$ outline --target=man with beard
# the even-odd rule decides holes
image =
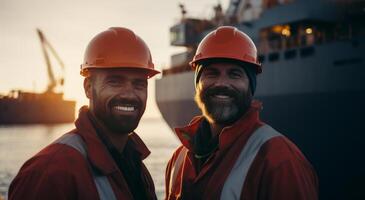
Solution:
[[[183,144],[176,150],[168,164],[166,171],[166,199],[211,200],[219,199],[226,200],[244,199],[249,200],[313,200],[318,199],[318,183],[316,174],[311,165],[297,147],[285,137],[259,119],[259,110],[262,109],[261,103],[253,99],[256,86],[256,75],[263,70],[257,59],[257,50],[251,39],[245,34],[234,27],[224,26],[217,29],[208,34],[201,42],[191,63],[192,67],[195,71],[196,102],[204,115],[195,117],[187,127],[175,129],[177,135]]]
[[[150,175],[142,160],[148,156],[150,152],[138,136],[134,132],[145,110],[147,97],[147,79],[158,73],[154,68],[149,50],[145,42],[130,30],[125,28],[111,28],[93,37],[85,52],[84,62],[81,66],[81,73],[84,77],[84,89],[89,102],[89,107],[85,106],[80,109],[79,116],[75,123],[75,129],[65,134],[25,163],[11,184],[9,191],[9,199],[66,200],[74,199],[81,200],[106,199],[110,200],[121,199],[125,200],[130,199],[143,200],[156,199],[154,185]]]

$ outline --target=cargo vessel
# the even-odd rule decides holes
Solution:
[[[8,93],[10,94],[0,95],[0,124],[41,124],[64,123],[73,122],[75,118],[75,101],[67,100],[63,100],[63,92],[55,92],[56,88],[62,86],[64,82],[63,76],[56,78],[53,72],[48,51],[50,51],[59,63],[63,70],[64,66],[61,60],[51,45],[47,40],[42,32],[37,28],[37,32],[40,39],[43,53],[46,61],[49,79],[48,87],[45,92],[40,93],[21,91],[23,90],[13,90]]]
[[[359,0],[230,0],[227,10],[223,10],[221,5],[214,6],[214,16],[209,19],[189,18],[185,7],[181,5],[182,19],[170,28],[172,46],[185,47],[185,51],[171,56],[171,66],[163,71],[162,77],[156,80],[156,101],[162,116],[171,128],[186,125],[196,115],[201,114],[194,101],[194,73],[188,64],[192,59],[198,44],[204,36],[218,26],[227,25],[234,26],[246,33],[252,38],[258,49],[258,57],[263,66],[263,73],[258,76],[255,98],[263,102],[261,116],[262,120],[281,132],[297,144],[316,169],[319,179],[320,199],[364,199],[365,193],[361,191],[365,186],[365,165],[362,159],[365,145],[365,132],[362,124],[365,118],[365,1]]]

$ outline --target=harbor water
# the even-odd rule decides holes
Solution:
[[[7,198],[6,197],[8,188],[11,181],[17,173],[24,162],[39,151],[44,147],[56,139],[64,133],[72,129],[75,126],[71,123],[69,124],[47,125],[34,125],[0,126],[0,196]],[[152,175],[155,185],[158,199],[163,199],[164,195],[164,175],[167,162],[171,155],[174,149],[178,146],[179,142],[171,130],[161,118],[150,118],[146,119],[142,119],[136,132],[143,140],[151,151],[150,155],[144,162]]]

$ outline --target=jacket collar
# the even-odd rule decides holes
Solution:
[[[260,123],[259,116],[259,112],[262,108],[262,103],[256,100],[254,100],[251,105],[249,109],[240,119],[230,126],[225,127],[222,131],[219,136],[219,144],[218,149],[224,149],[228,147],[242,134],[250,134],[246,132],[258,123]],[[203,116],[198,116],[193,118],[189,125],[179,128],[175,128],[176,134],[184,146],[193,152],[193,139],[199,128],[204,118]]]
[[[88,158],[92,165],[98,169],[105,174],[109,174],[119,170],[113,159],[109,153],[104,143],[100,139],[97,135],[97,133],[94,125],[88,114],[89,110],[87,106],[83,106],[79,111],[79,115],[77,120],[75,121],[76,131],[83,139],[86,145],[88,154]],[[139,136],[134,132],[129,135],[128,139],[132,146],[141,156],[142,160],[146,158],[150,153],[150,152]],[[102,134],[102,130],[97,130]]]

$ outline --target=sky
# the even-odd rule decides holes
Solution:
[[[188,16],[203,18],[210,18],[213,14],[213,6],[220,2],[225,10],[230,0],[106,0],[0,0],[0,94],[6,94],[13,89],[19,89],[29,91],[41,92],[45,90],[48,82],[48,77],[39,39],[36,32],[36,28],[40,28],[63,61],[66,67],[64,92],[66,99],[72,99],[77,101],[77,108],[89,102],[84,94],[82,85],[83,79],[79,74],[80,65],[83,61],[83,57],[86,46],[93,36],[111,27],[120,26],[130,28],[145,41],[150,48],[155,66],[160,70],[169,66],[170,56],[174,53],[183,51],[183,49],[170,46],[169,41],[169,28],[180,20],[181,15],[178,4],[183,2],[188,12]],[[156,117],[160,116],[155,100],[154,83],[156,78],[161,78],[159,75],[149,80],[149,95],[145,117]],[[54,71],[59,75],[60,68],[55,59],[51,58]]]

